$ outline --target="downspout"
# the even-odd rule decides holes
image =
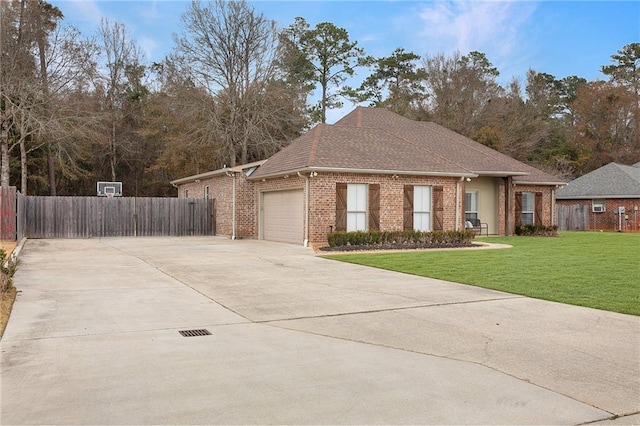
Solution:
[[[231,239],[234,240],[236,239],[236,184],[235,173],[231,172],[229,175],[232,179],[232,235]]]
[[[303,175],[299,172],[297,172],[298,176],[305,178],[305,212],[304,235],[304,239],[303,243],[304,247],[308,247],[309,241],[309,215],[310,217],[309,209],[310,211],[309,205],[310,195],[309,197],[310,185],[310,181],[309,176]]]
[[[551,189],[550,199],[551,211],[551,225],[556,227],[557,223],[557,215],[555,197],[556,190],[558,187],[556,184],[556,187]]]

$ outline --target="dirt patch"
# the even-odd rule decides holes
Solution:
[[[11,313],[13,304],[16,298],[17,290],[13,285],[11,279],[2,272],[0,272],[0,339],[3,334]],[[9,259],[13,250],[17,247],[17,242],[7,241],[2,241],[0,244],[0,248],[4,250],[6,254],[5,259]]]
[[[4,331],[9,319],[12,309],[13,304],[15,300],[17,292],[17,288],[10,286],[7,290],[2,292],[1,297],[0,307],[1,312],[0,317],[0,339],[3,335]]]

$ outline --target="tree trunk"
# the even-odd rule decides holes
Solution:
[[[112,125],[112,133],[110,141],[110,157],[111,177],[111,181],[114,182],[116,181],[116,127],[115,122]]]
[[[6,132],[4,124],[2,127],[2,135],[0,143],[0,182],[0,186],[5,187],[9,187],[9,161],[8,138],[8,129]]]
[[[21,175],[21,185],[20,190],[23,195],[27,195],[27,178],[28,174],[27,165],[27,153],[25,143],[25,138],[20,138],[19,146],[20,148],[20,153]]]
[[[55,165],[53,154],[50,152],[47,154],[48,172],[50,192],[50,196],[56,196],[57,194],[56,186]]]

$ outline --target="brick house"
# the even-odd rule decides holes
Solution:
[[[572,181],[557,191],[556,196],[559,218],[559,228],[563,230],[607,230],[636,231],[640,230],[640,163],[630,166],[623,165],[612,162]],[[620,216],[620,206],[624,210]]]
[[[434,123],[413,121],[384,109],[358,107],[333,125],[320,124],[265,161],[219,170],[171,181],[179,190],[179,197],[215,197],[217,233],[235,238],[255,238],[304,244],[324,244],[328,232],[338,230],[459,230],[468,225],[479,225],[483,234],[512,234],[516,223],[555,224],[555,190],[563,181]]]

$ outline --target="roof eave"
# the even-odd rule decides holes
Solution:
[[[478,174],[479,176],[494,177],[508,177],[510,176],[514,177],[521,176],[527,176],[531,173],[524,172],[510,171],[480,171],[474,170],[474,173]]]
[[[463,178],[474,178],[478,177],[478,174],[466,171],[454,172],[444,172],[424,171],[373,169],[334,168],[330,167],[303,167],[305,168],[300,168],[277,172],[264,175],[248,177],[251,180],[258,180],[305,172],[343,173],[369,174],[388,175],[402,175],[425,176],[454,177]]]
[[[227,167],[220,169],[186,177],[170,181],[171,184],[175,186],[176,185],[199,181],[205,179],[228,173],[237,173],[241,172],[246,169],[253,167],[257,167],[265,163],[268,160],[262,160],[254,162],[231,167]]]
[[[173,186],[177,185],[194,182],[205,179],[209,178],[232,171],[232,168],[227,167],[225,168],[219,169],[195,175],[189,176],[182,178],[170,181]]]
[[[558,186],[558,187],[567,185],[566,184],[566,182],[552,181],[515,181],[513,182],[519,185],[533,185],[552,186]]]
[[[569,196],[565,196],[557,195],[555,199],[562,200],[581,200],[604,199],[640,199],[640,193],[635,195],[585,195]]]

